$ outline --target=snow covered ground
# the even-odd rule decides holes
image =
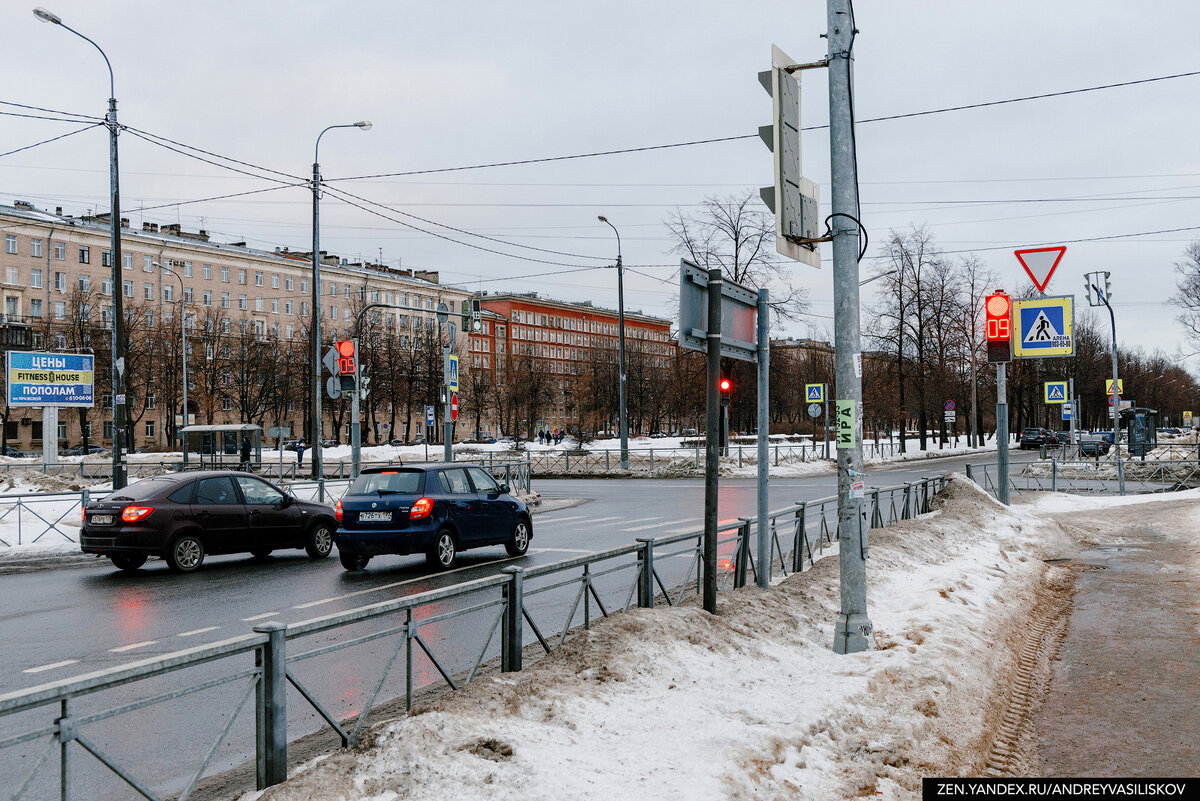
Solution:
[[[917,798],[922,776],[979,775],[1000,710],[995,698],[1016,664],[1016,651],[1043,590],[1047,559],[1071,556],[1077,545],[1046,513],[1196,497],[1196,492],[1132,499],[1044,497],[1006,509],[959,476],[929,514],[872,534],[868,566],[869,608],[877,651],[839,657],[829,650],[838,605],[837,560],[829,558],[763,592],[753,587],[721,594],[716,618],[694,607],[636,610],[609,618],[520,673],[484,678],[399,720],[377,725],[363,748],[329,755],[306,765],[286,784],[244,796],[243,801],[453,799],[755,799]]]

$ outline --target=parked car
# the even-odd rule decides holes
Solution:
[[[377,466],[365,468],[334,508],[338,524],[335,537],[342,565],[350,571],[362,570],[374,555],[424,553],[431,564],[440,569],[450,569],[461,550],[503,544],[511,557],[524,556],[533,534],[531,516],[524,502],[510,495],[509,486],[500,484],[479,466],[441,463],[409,466]]]
[[[657,439],[666,438],[668,435],[665,433],[660,431],[656,431],[649,434],[650,439]]]
[[[1054,445],[1058,444],[1058,439],[1055,433],[1045,428],[1029,427],[1024,429],[1019,441],[1019,445],[1020,449],[1037,449],[1044,445]]]
[[[118,569],[130,572],[139,569],[151,555],[161,556],[173,572],[190,572],[199,568],[207,554],[250,553],[262,559],[275,550],[303,548],[313,560],[327,557],[333,548],[334,510],[325,504],[300,500],[271,483],[256,476],[218,471],[203,472],[145,478],[88,504],[83,511],[80,544],[82,552],[108,556]]]
[[[1100,433],[1094,434],[1087,434],[1082,437],[1079,444],[1079,451],[1081,456],[1099,456],[1106,455],[1112,447],[1111,434],[1107,435]]]
[[[89,443],[85,449],[83,444],[70,447],[61,452],[62,455],[71,456],[81,456],[106,452],[108,450],[101,445]]]
[[[2,449],[2,453],[0,455],[17,458],[27,455],[12,446],[6,446]]]

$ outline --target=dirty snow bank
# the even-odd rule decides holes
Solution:
[[[828,649],[838,605],[837,560],[828,559],[764,592],[753,587],[721,595],[717,618],[694,607],[635,611],[603,621],[523,672],[480,680],[402,719],[376,727],[363,750],[338,753],[312,764],[284,785],[243,797],[265,801],[314,798],[371,801],[410,799],[678,799],[840,799],[848,797],[913,798],[919,796],[921,776],[978,773],[996,711],[988,701],[1012,664],[1011,638],[1019,636],[1044,568],[1041,558],[1068,553],[1073,544],[1059,528],[1028,511],[1005,509],[964,479],[955,479],[933,513],[871,535],[869,604],[879,651],[837,657]]]

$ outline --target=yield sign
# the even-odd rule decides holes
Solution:
[[[1040,293],[1044,292],[1050,278],[1066,250],[1065,245],[1045,248],[1023,249],[1014,251],[1016,256]]]

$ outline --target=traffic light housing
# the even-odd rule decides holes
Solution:
[[[342,340],[335,343],[335,349],[337,353],[337,371],[340,378],[340,384],[343,392],[353,392],[358,363],[355,340]]]
[[[722,404],[728,404],[731,396],[732,384],[731,380],[727,377],[721,377],[718,383],[719,394]]]
[[[482,330],[482,310],[481,299],[477,298],[470,299],[471,319],[471,331],[478,333]]]
[[[801,176],[800,101],[800,73],[792,59],[773,44],[772,49],[772,69],[758,73],[759,80],[773,100],[772,124],[759,129],[760,136],[774,155],[774,186],[761,188],[760,194],[764,202],[775,215],[776,251],[785,257],[819,268],[820,258],[815,240],[818,236],[819,190],[816,184]]]
[[[1012,304],[1008,294],[998,291],[985,299],[985,337],[987,345],[988,363],[1006,363],[1012,361],[1012,329],[1011,316]]]

